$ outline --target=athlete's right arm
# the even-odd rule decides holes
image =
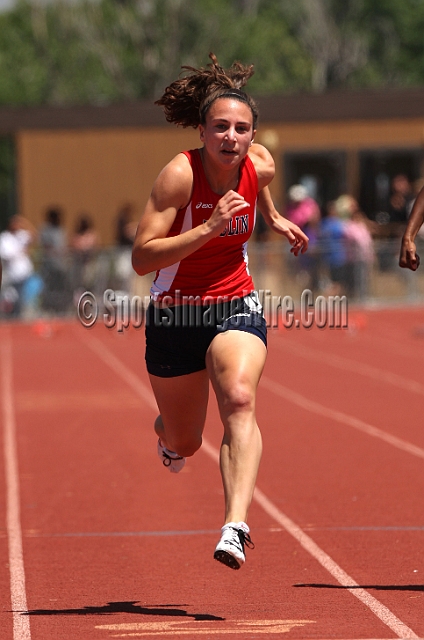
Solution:
[[[161,172],[155,182],[150,196],[138,226],[133,246],[132,257],[133,268],[138,275],[143,275],[171,265],[183,259],[201,247],[212,238],[219,236],[232,216],[245,207],[246,203],[240,195],[232,191],[227,192],[219,201],[209,219],[203,224],[197,226],[175,236],[166,237],[179,210],[187,205],[190,200],[193,186],[193,176],[191,167],[186,155],[178,154]]]

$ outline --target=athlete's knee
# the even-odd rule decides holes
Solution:
[[[254,411],[255,403],[255,395],[254,391],[249,384],[245,383],[242,381],[237,381],[228,389],[224,392],[221,410],[226,414],[243,413],[250,413]]]
[[[189,457],[195,454],[202,445],[202,436],[204,424],[196,422],[192,424],[186,421],[169,423],[159,415],[156,419],[155,424],[155,430],[157,434],[163,441],[166,447],[181,456],[185,457]]]
[[[164,427],[161,415],[158,415],[154,423],[154,429],[156,433],[159,437],[162,436],[163,436],[164,428]]]
[[[175,437],[168,439],[167,443],[169,448],[177,453],[181,456],[186,457],[190,457],[194,455],[200,448],[202,444],[202,438],[189,438],[191,439]]]

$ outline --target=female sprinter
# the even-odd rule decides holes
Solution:
[[[256,202],[270,227],[287,238],[295,255],[306,250],[309,239],[298,227],[280,216],[274,207],[267,186],[274,176],[274,163],[266,148],[253,144],[258,114],[254,101],[240,89],[253,73],[253,68],[236,63],[226,72],[212,55],[212,63],[201,69],[184,67],[189,73],[170,84],[157,104],[163,106],[167,120],[181,126],[199,128],[201,148],[178,154],[159,174],[139,224],[133,248],[133,267],[140,276],[156,270],[146,321],[146,364],[160,414],[155,423],[159,456],[169,470],[176,473],[201,446],[208,401],[209,379],[216,395],[224,431],[220,455],[220,464],[225,496],[225,520],[213,557],[233,569],[239,569],[245,561],[245,546],[253,546],[246,521],[254,489],[262,448],[261,435],[255,418],[255,395],[266,357],[266,321],[247,266],[246,245],[254,227]]]

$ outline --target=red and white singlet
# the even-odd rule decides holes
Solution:
[[[242,297],[254,290],[254,284],[248,269],[247,242],[254,228],[256,216],[256,205],[258,193],[258,181],[256,171],[250,158],[247,155],[240,165],[240,179],[236,190],[250,205],[233,216],[222,233],[182,260],[157,272],[151,288],[152,300],[161,300],[165,297],[173,302],[168,304],[178,304],[182,297],[195,297],[197,301],[211,301],[224,298]],[[167,237],[172,237],[196,227],[208,220],[218,202],[222,196],[213,192],[208,183],[204,172],[199,149],[183,152],[190,162],[193,172],[193,195],[187,206],[178,211]]]

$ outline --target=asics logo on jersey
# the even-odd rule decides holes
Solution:
[[[214,205],[200,202],[199,201],[196,205],[196,209],[202,208],[205,209],[212,209]]]

